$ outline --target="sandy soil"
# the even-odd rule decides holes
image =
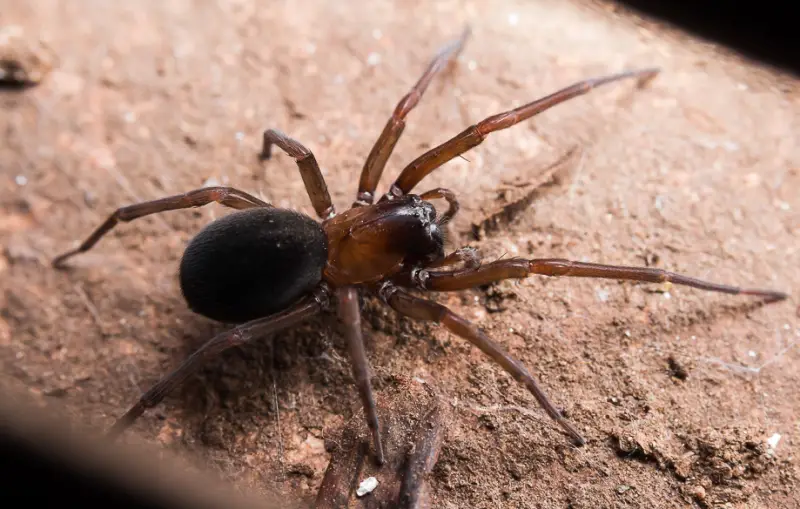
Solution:
[[[183,246],[202,225],[227,212],[218,206],[166,214],[121,226],[63,273],[50,269],[48,260],[84,237],[117,206],[189,190],[216,181],[256,193],[275,204],[314,213],[292,160],[281,155],[263,164],[256,159],[262,129],[275,126],[308,144],[320,161],[336,204],[341,210],[352,201],[361,164],[391,111],[439,47],[470,23],[474,34],[454,70],[434,84],[413,113],[379,190],[413,157],[472,123],[583,78],[631,67],[661,66],[664,72],[642,91],[626,83],[596,91],[499,134],[425,180],[422,188],[444,185],[458,191],[465,208],[452,226],[451,243],[478,247],[484,256],[549,256],[633,265],[649,264],[720,282],[778,288],[795,294],[789,301],[762,307],[748,298],[611,281],[532,278],[435,298],[476,322],[528,366],[590,442],[574,449],[526,391],[473,348],[438,328],[400,319],[377,302],[365,302],[368,348],[378,389],[390,389],[394,372],[426,380],[449,403],[452,416],[430,487],[437,507],[591,508],[606,507],[799,507],[797,446],[800,369],[798,301],[800,290],[800,99],[797,82],[600,4],[473,0],[431,2],[329,2],[147,1],[129,4],[96,0],[76,2],[0,0],[0,23],[18,25],[53,48],[58,62],[40,86],[21,93],[3,93],[0,120],[0,242],[0,352],[3,390],[19,390],[87,425],[107,427],[147,387],[221,327],[186,310],[175,277]],[[318,320],[255,346],[229,352],[136,424],[126,439],[151,442],[219,472],[242,487],[313,498],[328,462],[324,439],[360,409],[342,343],[332,320]],[[544,169],[570,152],[568,178],[550,187],[508,224],[476,229],[496,208],[526,192]]]

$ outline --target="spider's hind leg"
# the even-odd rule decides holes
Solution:
[[[57,268],[62,267],[65,261],[75,255],[89,250],[106,234],[120,222],[128,222],[138,218],[157,213],[203,206],[215,202],[234,209],[246,209],[256,207],[270,207],[271,205],[245,192],[229,187],[210,187],[193,190],[186,193],[140,203],[119,208],[114,212],[78,247],[60,255],[53,260],[52,265]]]
[[[207,342],[186,359],[182,364],[171,373],[163,377],[141,396],[139,400],[123,415],[117,420],[107,433],[107,437],[113,440],[134,423],[137,418],[143,414],[146,409],[153,407],[162,401],[167,395],[200,369],[210,360],[229,348],[236,347],[261,338],[268,334],[280,331],[297,324],[317,314],[327,307],[328,301],[327,291],[321,286],[312,298],[305,299],[285,311],[239,325],[218,335]]]

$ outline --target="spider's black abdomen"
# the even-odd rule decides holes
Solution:
[[[254,208],[234,212],[211,223],[193,238],[185,250],[180,267],[180,283],[185,300],[194,312],[218,321],[228,323],[239,323],[266,316],[284,309],[320,283],[327,258],[327,237],[319,224],[309,217],[294,211],[274,208]]]

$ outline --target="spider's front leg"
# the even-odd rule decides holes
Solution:
[[[295,160],[310,199],[315,210],[319,217],[324,220],[336,215],[326,183],[313,153],[300,142],[275,129],[267,129],[263,134],[262,150],[259,157],[262,161],[270,159],[272,154],[272,146],[276,145]]]
[[[548,415],[556,421],[571,437],[576,445],[585,445],[585,440],[577,430],[568,422],[551,402],[537,382],[522,364],[470,322],[454,313],[448,308],[440,304],[413,296],[390,283],[385,283],[378,291],[381,298],[391,307],[401,314],[418,320],[433,321],[442,325],[452,333],[465,339],[477,347],[496,362],[515,379],[525,385]]]
[[[446,68],[447,64],[455,60],[463,48],[471,30],[467,28],[463,32],[460,38],[445,46],[433,59],[426,70],[411,90],[400,100],[378,139],[372,148],[365,162],[359,182],[357,197],[353,207],[373,204],[375,191],[387,161],[406,126],[406,117],[417,105],[434,77]]]
[[[382,465],[385,461],[383,446],[380,433],[380,426],[371,383],[369,365],[364,346],[358,297],[358,290],[352,287],[344,287],[337,290],[338,310],[339,317],[343,324],[355,381],[361,398],[368,426],[371,431],[376,452],[377,463]]]
[[[447,162],[482,143],[490,133],[509,128],[540,113],[574,98],[586,94],[597,87],[624,79],[637,78],[641,87],[648,82],[658,73],[658,69],[652,68],[624,72],[581,81],[547,96],[511,110],[491,116],[469,127],[451,139],[429,150],[407,165],[380,201],[392,200],[409,193],[426,176]]]
[[[749,295],[763,298],[768,302],[780,301],[789,297],[786,293],[768,289],[743,288],[709,282],[661,269],[642,267],[605,265],[552,258],[546,259],[532,259],[514,258],[487,263],[477,268],[468,268],[452,271],[439,271],[421,270],[414,273],[412,283],[421,288],[432,291],[457,291],[480,286],[506,279],[526,277],[535,274],[549,276],[584,277],[638,281],[657,283],[669,282],[678,285],[687,286],[707,291],[738,295]]]

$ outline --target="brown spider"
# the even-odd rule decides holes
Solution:
[[[171,373],[154,384],[111,428],[108,435],[115,437],[218,353],[281,330],[331,308],[330,295],[335,294],[339,320],[343,323],[355,380],[371,433],[378,463],[385,459],[362,335],[358,292],[370,291],[403,316],[436,322],[479,348],[529,390],[546,412],[581,446],[586,441],[550,401],[528,370],[475,326],[443,305],[413,296],[402,288],[439,292],[463,290],[506,279],[534,275],[607,278],[684,285],[709,291],[756,296],[772,301],[785,299],[787,294],[771,290],[745,289],[712,283],[654,268],[613,266],[556,259],[507,259],[481,264],[476,252],[466,247],[445,255],[442,226],[453,218],[460,206],[452,191],[440,187],[418,195],[410,193],[424,177],[447,162],[481,143],[489,133],[509,127],[604,84],[628,78],[638,78],[641,86],[656,75],[659,69],[641,69],[585,80],[530,103],[487,118],[418,157],[405,167],[385,195],[374,204],[374,193],[386,163],[405,126],[405,117],[418,103],[433,78],[458,56],[470,34],[467,28],[459,39],[442,48],[410,92],[400,101],[367,158],[360,177],[357,198],[351,208],[337,215],[315,156],[299,142],[274,129],[264,131],[261,159],[270,159],[273,144],[294,158],[320,223],[298,212],[277,208],[245,192],[227,187],[209,187],[118,209],[77,248],[53,259],[56,268],[71,256],[86,251],[117,224],[159,212],[202,206],[214,202],[239,210],[208,224],[187,246],[180,264],[180,283],[183,296],[193,311],[217,321],[238,325],[208,341]],[[428,200],[445,199],[450,206],[440,217]]]

